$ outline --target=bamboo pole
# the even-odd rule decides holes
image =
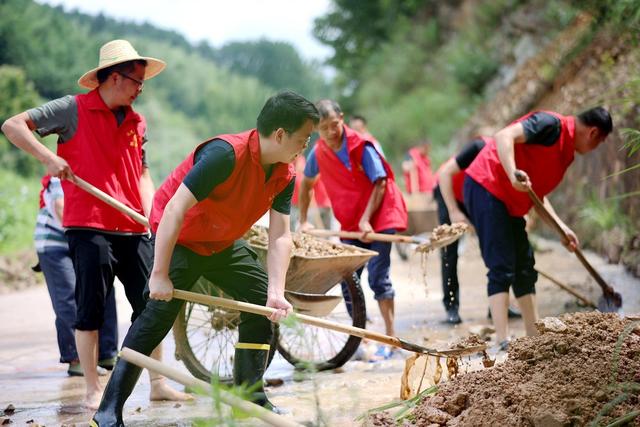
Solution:
[[[211,386],[209,383],[195,378],[185,373],[124,346],[119,355],[122,359],[141,367],[156,372],[182,384],[188,387],[205,390],[209,390]],[[226,391],[220,390],[218,394],[222,402],[232,407],[240,410],[248,415],[258,418],[267,423],[273,426],[292,427],[304,427],[292,420],[277,414],[251,402],[242,399]]]

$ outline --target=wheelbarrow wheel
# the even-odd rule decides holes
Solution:
[[[360,337],[353,336],[323,328],[304,324],[296,324],[291,327],[281,326],[277,346],[278,350],[286,360],[297,368],[315,370],[319,371],[333,369],[344,365],[355,353],[361,341]],[[364,296],[358,276],[354,273],[345,279],[347,295],[352,302],[350,315],[345,303],[340,304],[325,318],[332,321],[351,325],[361,328],[365,328],[366,318],[366,310]],[[336,286],[329,293],[341,294],[341,286]]]
[[[175,355],[176,359],[181,360],[192,375],[209,383],[214,373],[222,383],[232,383],[233,377],[233,367],[235,346],[238,341],[238,328],[240,321],[240,311],[231,310],[208,306],[189,302],[185,302],[180,310],[173,327],[173,331],[176,348]],[[194,287],[192,291],[215,296],[224,297],[223,293],[210,282],[201,277]],[[275,353],[279,330],[275,326],[271,344],[271,350],[266,364],[270,364]]]

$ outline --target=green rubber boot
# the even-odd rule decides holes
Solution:
[[[288,414],[287,410],[277,407],[271,403],[264,392],[263,379],[267,364],[270,348],[269,344],[237,343],[235,353],[233,375],[235,385],[244,387],[249,390],[250,394],[249,399],[254,403],[278,414]],[[242,417],[248,415],[234,409],[234,415]]]

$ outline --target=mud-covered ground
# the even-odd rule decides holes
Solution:
[[[466,374],[442,385],[435,396],[426,398],[405,420],[404,425],[463,426],[497,425],[520,426],[581,426],[596,420],[596,425],[609,425],[621,417],[640,409],[640,322],[609,313],[584,312],[544,318],[537,324],[540,336],[520,338],[512,343],[507,360],[491,369],[486,369]],[[389,416],[377,416],[372,419],[376,425],[396,426],[396,422]],[[639,420],[631,424],[640,425]]]
[[[66,377],[66,366],[58,363],[53,314],[45,287],[41,285],[0,296],[0,411],[10,404],[16,406],[13,415],[6,417],[19,426],[31,421],[45,425],[86,425],[91,415],[78,406],[83,394],[83,379]],[[298,376],[289,364],[278,355],[267,372],[267,377],[285,380],[282,386],[269,388],[268,392],[273,402],[292,411],[291,417],[298,422],[332,426],[362,425],[356,418],[367,410],[398,399],[406,352],[398,352],[391,359],[375,363],[351,361],[336,371],[321,372],[311,376]],[[445,312],[442,307],[438,255],[430,255],[425,263],[428,273],[426,286],[424,282],[421,256],[415,256],[405,263],[393,255],[392,276],[397,293],[396,300],[397,332],[403,339],[420,344],[440,348],[478,328],[488,325],[485,280],[486,271],[479,256],[476,242],[471,238],[464,243],[464,252],[460,260],[461,300],[461,316],[464,322],[456,328],[441,324]],[[195,402],[177,405],[173,403],[150,403],[148,399],[149,385],[144,373],[125,407],[125,421],[130,425],[190,425],[195,421],[215,416],[211,397],[198,397]],[[588,297],[596,301],[600,292],[576,259],[556,243],[538,240],[537,267],[574,286]],[[588,254],[589,259],[607,280],[623,294],[625,313],[640,312],[640,281],[629,276],[618,266],[604,265],[602,261]],[[567,311],[584,310],[576,305],[575,299],[541,277],[537,289],[541,316],[557,316]],[[383,331],[383,324],[365,279],[364,285],[371,330]],[[130,312],[122,287],[117,286],[121,340],[128,329]],[[165,341],[164,362],[186,371],[183,365],[173,358],[173,341],[170,335]],[[510,325],[514,336],[523,336],[522,322],[514,319]],[[593,359],[600,357],[607,364],[606,353],[589,353]],[[261,425],[255,420],[246,420],[238,425]],[[487,375],[485,370],[477,374],[466,374],[460,377],[460,381],[473,375]],[[511,386],[526,389],[528,382]],[[527,359],[517,362],[529,365]],[[503,369],[499,363],[494,370]]]

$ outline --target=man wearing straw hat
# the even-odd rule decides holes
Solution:
[[[96,369],[97,360],[98,332],[104,320],[105,301],[113,291],[114,280],[116,275],[123,284],[133,310],[132,321],[141,313],[145,305],[143,290],[150,272],[152,253],[152,243],[145,227],[77,187],[71,181],[76,175],[142,214],[149,216],[154,188],[145,160],[143,145],[145,141],[145,119],[130,107],[141,92],[145,81],[161,72],[166,65],[162,60],[140,56],[127,40],[113,40],[100,48],[99,66],[85,73],[78,81],[79,85],[92,91],[85,94],[60,98],[12,117],[3,124],[2,130],[12,143],[32,155],[46,166],[49,175],[61,178],[65,196],[65,210],[63,220],[76,276],[76,342],[79,358],[85,374],[86,392],[85,407],[97,409],[102,392]],[[151,400],[185,400],[191,396],[169,388],[162,376],[151,374]],[[34,137],[33,130],[41,136],[58,134],[57,156]],[[161,359],[159,346],[154,356]]]

